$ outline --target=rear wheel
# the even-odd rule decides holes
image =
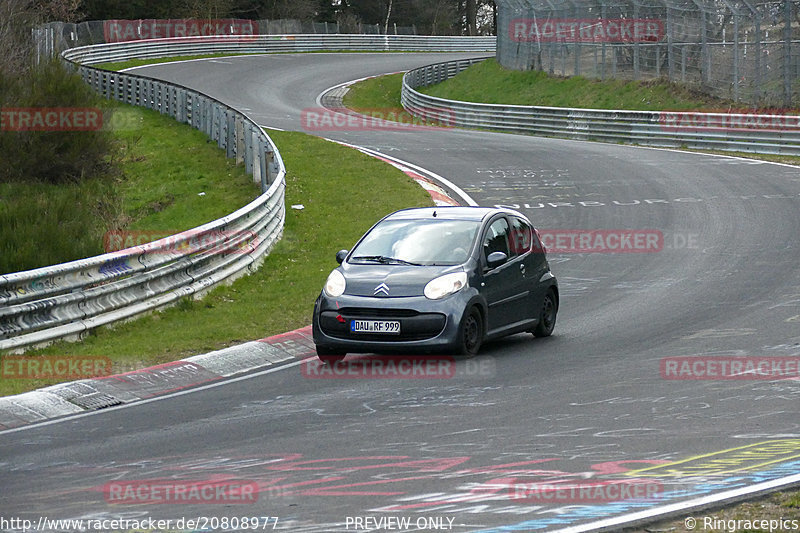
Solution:
[[[547,337],[551,335],[555,326],[558,307],[557,299],[553,290],[548,290],[544,298],[539,317],[539,321],[533,332],[536,337]]]
[[[319,360],[326,364],[334,364],[344,359],[346,355],[344,352],[339,351],[335,350],[322,346],[316,346],[316,352]]]
[[[477,354],[482,343],[484,334],[483,321],[479,310],[473,306],[466,314],[462,321],[460,328],[459,347],[460,354],[468,356],[473,356]]]

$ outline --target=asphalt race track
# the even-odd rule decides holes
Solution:
[[[635,253],[550,253],[551,266],[560,283],[562,300],[555,336],[544,340],[523,334],[486,345],[478,358],[458,361],[455,373],[419,379],[311,379],[294,363],[264,375],[171,398],[0,435],[0,508],[2,515],[30,518],[126,518],[237,517],[278,517],[276,529],[304,532],[355,531],[536,531],[576,525],[800,472],[800,384],[796,367],[800,353],[800,169],[741,159],[617,145],[449,129],[415,129],[407,131],[335,131],[321,135],[379,151],[449,178],[480,204],[518,207],[542,230],[632,230],[659,235],[659,247]],[[261,125],[302,131],[312,129],[301,119],[327,88],[350,80],[442,61],[459,55],[429,54],[320,54],[255,56],[186,62],[138,69],[138,73],[192,86],[246,112]],[[181,482],[241,480],[259,487],[256,502],[120,503],[109,495],[109,484],[139,480]],[[697,379],[669,374],[671,357],[772,357],[769,377],[746,373],[729,380]],[[610,496],[609,487],[627,483],[644,485],[656,495],[642,500]],[[776,361],[794,369],[794,380],[774,375]],[[553,492],[554,483],[578,489]]]

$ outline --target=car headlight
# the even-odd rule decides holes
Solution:
[[[431,281],[425,286],[424,295],[429,299],[436,300],[457,292],[467,285],[467,275],[464,271],[447,274],[439,277]]]
[[[342,273],[337,269],[332,271],[328,277],[324,287],[325,294],[330,297],[336,297],[340,296],[344,293],[346,286],[346,280]]]

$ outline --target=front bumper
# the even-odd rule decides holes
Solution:
[[[312,328],[314,344],[333,350],[350,353],[362,353],[435,352],[453,350],[459,345],[460,323],[465,311],[476,297],[476,292],[468,288],[438,300],[429,300],[423,296],[388,298],[381,298],[343,295],[333,299],[321,292],[315,304]],[[400,322],[400,333],[353,333],[349,327],[353,320],[388,320]]]

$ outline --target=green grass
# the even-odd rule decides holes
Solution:
[[[403,73],[399,73],[370,78],[357,83],[345,95],[343,102],[344,106],[363,114],[385,120],[417,125],[441,125],[430,121],[424,121],[413,116],[404,109],[401,104],[401,90]]]
[[[314,301],[331,269],[336,265],[334,257],[338,249],[349,248],[379,218],[397,209],[414,206],[432,205],[428,194],[401,171],[352,149],[300,133],[269,132],[278,146],[288,170],[287,179],[286,205],[304,204],[304,210],[288,209],[284,237],[276,246],[256,273],[238,280],[229,286],[217,288],[200,301],[186,300],[179,305],[109,329],[100,329],[80,343],[60,343],[30,353],[34,355],[67,355],[106,356],[112,358],[114,373],[174,360],[305,326],[310,323]],[[13,394],[51,384],[43,381],[16,379],[0,381],[0,395]]]
[[[443,98],[465,101],[501,104],[608,109],[647,110],[690,110],[728,107],[726,102],[706,95],[692,88],[659,80],[640,82],[620,80],[607,80],[603,81],[578,77],[563,78],[550,76],[540,71],[518,71],[503,69],[493,58],[472,66],[453,78],[437,85],[420,89],[427,94]]]
[[[203,133],[154,111],[128,106],[124,107],[126,129],[118,133],[120,140],[129,147],[128,155],[123,162],[123,169],[126,179],[116,187],[122,199],[126,219],[125,229],[145,231],[183,231],[227,215],[250,202],[260,193],[260,188],[245,171],[244,167],[225,157],[225,153]]]
[[[713,150],[704,150],[688,149],[684,148],[684,150],[712,154],[754,159],[797,166],[800,166],[800,156],[769,154],[754,154],[747,152],[737,152]]]
[[[359,111],[381,110],[387,112],[404,113],[409,116],[400,103],[401,95],[401,89],[403,74],[399,73],[370,78],[357,83],[345,95],[343,102],[346,107]]]
[[[115,198],[113,182],[102,179],[91,179],[78,184],[73,183],[60,185],[41,183],[0,183],[0,273],[10,273],[97,255],[103,252],[103,236],[109,227],[115,225],[121,214],[120,202]]]
[[[800,509],[800,491],[799,491],[792,494],[788,495],[786,500],[783,504],[784,507],[794,509]]]

